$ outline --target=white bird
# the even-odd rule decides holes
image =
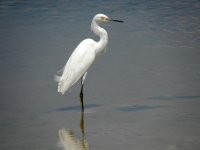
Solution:
[[[94,33],[100,37],[100,41],[98,42],[97,42],[92,39],[86,39],[81,42],[76,48],[71,55],[66,64],[62,70],[63,72],[62,76],[59,76],[55,75],[55,81],[58,82],[58,92],[62,93],[63,94],[68,90],[81,78],[81,89],[80,94],[81,100],[82,110],[84,110],[83,103],[83,91],[84,81],[86,77],[88,69],[97,57],[107,50],[106,49],[108,41],[108,35],[105,29],[102,28],[98,25],[102,22],[110,22],[108,21],[122,22],[123,24],[123,21],[112,19],[103,14],[98,14],[94,16],[94,17],[91,24],[91,29]]]

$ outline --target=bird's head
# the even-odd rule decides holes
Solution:
[[[123,21],[118,20],[109,18],[109,17],[103,14],[98,14],[94,16],[93,20],[98,23],[112,21],[124,23]]]

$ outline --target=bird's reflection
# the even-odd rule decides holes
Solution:
[[[85,141],[84,126],[84,113],[82,110],[80,118],[80,127],[82,134],[82,139],[81,141],[77,139],[74,135],[73,131],[68,130],[64,128],[63,127],[60,131],[59,129],[60,142],[61,146],[65,148],[67,150],[89,150],[88,144],[86,140]]]

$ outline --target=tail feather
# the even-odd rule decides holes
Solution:
[[[61,76],[59,76],[55,75],[54,78],[54,79],[56,82],[60,82],[61,80]]]
[[[54,78],[55,81],[58,82],[59,82],[58,85],[58,92],[61,92],[61,76],[59,76],[55,75]],[[62,94],[64,94],[63,92]]]
[[[62,76],[59,76],[55,75],[54,79],[57,83],[58,81],[58,92],[59,92],[63,95],[68,89],[69,91],[70,86],[71,88],[70,83],[66,82],[67,78],[62,78]]]

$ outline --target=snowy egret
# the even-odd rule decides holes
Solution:
[[[61,70],[63,74],[60,76],[55,75],[55,81],[58,82],[58,92],[62,93],[63,94],[68,90],[76,83],[79,78],[81,78],[81,89],[80,94],[81,100],[80,100],[82,107],[82,111],[84,110],[83,101],[83,91],[84,81],[86,77],[88,69],[96,58],[104,52],[106,51],[106,49],[108,41],[108,36],[106,30],[100,27],[99,24],[102,22],[107,22],[112,21],[119,22],[123,23],[123,21],[112,19],[103,14],[98,14],[94,16],[94,17],[91,24],[91,29],[94,33],[100,37],[100,41],[96,42],[92,39],[86,39],[81,42],[76,48],[71,55],[63,69]]]

